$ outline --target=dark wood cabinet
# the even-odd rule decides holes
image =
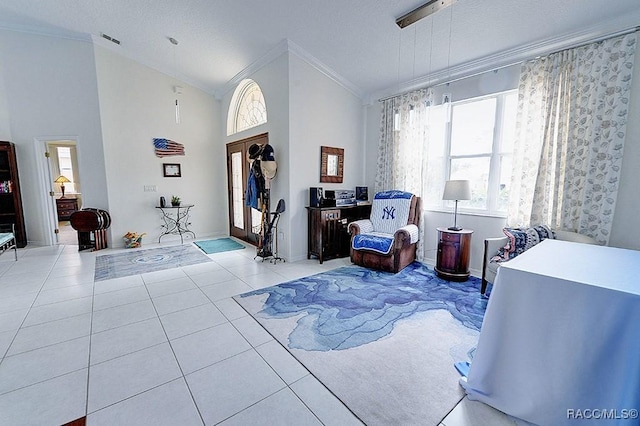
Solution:
[[[371,205],[332,207],[307,207],[308,213],[308,260],[313,256],[318,258],[321,264],[325,260],[336,258],[349,256],[350,237],[348,233],[348,224],[353,221],[370,217]]]
[[[472,230],[464,229],[457,231],[444,228],[437,228],[439,237],[435,272],[442,278],[451,281],[465,281],[470,277],[469,266]]]
[[[65,221],[70,220],[71,214],[78,210],[78,200],[75,198],[60,198],[56,200],[57,214],[59,221]]]
[[[25,228],[21,196],[15,146],[12,142],[0,141],[0,224],[15,224],[16,242],[18,247],[23,248],[27,243],[27,238]]]

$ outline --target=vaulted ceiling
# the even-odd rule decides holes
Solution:
[[[95,41],[136,60],[219,96],[229,91],[245,71],[259,65],[280,50],[293,50],[321,67],[363,98],[409,86],[427,75],[453,74],[456,69],[486,68],[497,65],[504,65],[518,55],[534,55],[542,51],[640,25],[640,2],[635,0],[456,0],[452,6],[401,30],[394,20],[426,2],[422,0],[267,0],[3,0],[0,4],[0,28],[40,33]],[[119,45],[104,40],[100,34],[106,34],[120,41]],[[177,47],[169,42],[169,36],[179,41]]]

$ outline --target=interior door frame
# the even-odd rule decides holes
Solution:
[[[252,232],[252,208],[245,205],[245,196],[250,168],[250,164],[247,158],[247,153],[250,146],[255,143],[262,144],[269,144],[268,133],[264,133],[235,141],[226,144],[227,166],[228,200],[229,212],[228,210],[229,226],[229,233],[233,236],[254,245],[258,246],[258,235]],[[237,152],[240,151],[242,156],[242,190],[244,229],[242,230],[234,226],[233,207],[233,195],[232,188],[233,180],[232,175],[231,152]]]
[[[55,196],[51,195],[54,191],[53,183],[51,178],[50,161],[46,154],[48,151],[48,144],[63,140],[74,142],[77,153],[79,144],[77,136],[43,136],[39,137],[35,137],[33,146],[38,167],[36,167],[38,176],[38,193],[42,195],[38,197],[39,211],[43,212],[42,222],[44,233],[44,239],[43,244],[47,246],[51,246],[59,243],[58,233],[56,232],[58,228],[58,221]]]

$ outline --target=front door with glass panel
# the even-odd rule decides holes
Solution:
[[[261,221],[261,212],[245,205],[245,196],[250,168],[247,153],[250,146],[255,143],[260,145],[268,143],[268,134],[264,134],[227,144],[227,164],[228,184],[230,235],[253,244],[257,244]]]

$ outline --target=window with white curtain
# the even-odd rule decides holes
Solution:
[[[460,201],[458,205],[460,209],[483,214],[498,215],[506,215],[511,175],[511,157],[513,149],[517,108],[517,89],[485,96],[432,106],[428,114],[428,139],[429,163],[427,169],[429,175],[427,193],[441,193],[445,181],[451,179],[470,179],[472,191],[472,200]],[[437,197],[430,197],[425,207],[438,208],[450,208],[451,201],[446,202]]]

